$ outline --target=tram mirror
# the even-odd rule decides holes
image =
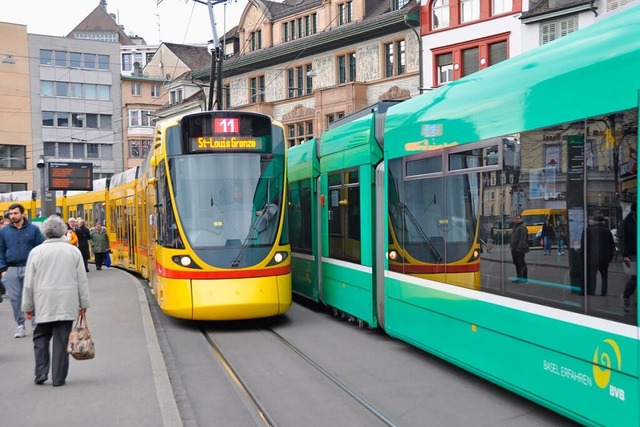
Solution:
[[[158,157],[154,155],[150,159],[150,163],[151,167],[155,168],[157,166],[158,162]]]

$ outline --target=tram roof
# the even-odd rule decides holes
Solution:
[[[467,143],[590,117],[599,114],[624,110],[638,106],[640,55],[640,6],[635,6],[561,38],[392,107],[387,112],[385,131],[385,150],[390,158],[399,157],[448,146]]]

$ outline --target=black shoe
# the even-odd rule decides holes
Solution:
[[[60,382],[55,382],[53,383],[53,387],[58,387],[63,386],[67,383],[64,380]]]
[[[42,374],[40,375],[36,375],[34,379],[34,383],[38,385],[42,385],[43,383],[47,381],[48,378],[46,374]]]
[[[99,268],[97,268],[95,269],[99,271],[103,269],[101,267],[97,267]]]

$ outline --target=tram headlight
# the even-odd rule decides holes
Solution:
[[[268,266],[271,266],[279,264],[286,260],[288,256],[287,252],[277,251],[271,260],[268,264]]]
[[[190,265],[192,262],[192,261],[189,256],[184,256],[180,258],[180,264],[186,267]]]

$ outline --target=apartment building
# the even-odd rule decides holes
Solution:
[[[94,163],[94,178],[108,177],[123,170],[123,154],[120,76],[120,47],[118,43],[29,34],[30,81],[32,117],[33,157],[44,156],[45,160],[84,160]]]
[[[270,115],[285,124],[289,146],[296,145],[324,132],[333,121],[360,110],[381,100],[397,100],[406,99],[419,94],[419,6],[416,1],[330,0],[298,0],[279,3],[268,1],[253,1],[246,6],[238,25],[239,51],[225,60],[223,67],[224,76],[222,94],[224,108],[258,112]],[[193,75],[208,82],[209,72],[209,68]]]

